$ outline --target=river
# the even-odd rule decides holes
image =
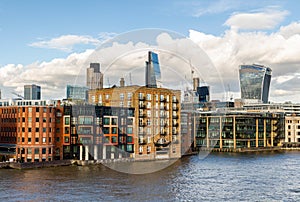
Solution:
[[[246,154],[238,153],[213,153],[204,158],[195,155],[182,158],[170,166],[160,171],[148,174],[137,175],[118,172],[101,165],[83,166],[69,166],[50,168],[21,170],[5,169],[0,169],[0,195],[1,201],[80,201],[300,201],[300,152],[269,152],[267,153],[250,153]]]

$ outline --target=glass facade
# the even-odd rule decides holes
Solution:
[[[253,64],[255,65],[241,65],[239,71],[240,80],[241,96],[242,99],[256,100],[260,102],[267,103],[268,103],[269,89],[271,78],[271,74],[272,70],[270,68]]]
[[[159,66],[158,56],[156,53],[149,51],[148,54],[148,61],[146,61],[146,86],[149,87],[157,87],[157,80],[159,80],[161,79],[160,64]]]
[[[67,85],[67,99],[82,100],[87,100],[88,87],[87,89],[87,87],[75,86]]]
[[[34,85],[25,85],[24,88],[24,99],[27,100],[40,100],[41,98],[41,87],[33,84]]]

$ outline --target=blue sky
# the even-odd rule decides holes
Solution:
[[[0,81],[0,88],[13,90],[22,94],[22,85],[26,83],[38,83],[39,79],[29,74],[36,68],[45,74],[54,69],[53,65],[58,63],[63,66],[68,66],[68,61],[73,57],[85,57],[87,49],[95,49],[103,40],[116,35],[133,30],[147,28],[160,28],[175,31],[191,39],[201,47],[206,52],[220,72],[224,73],[226,82],[231,85],[231,89],[238,97],[237,68],[240,63],[262,63],[273,68],[273,78],[271,87],[273,93],[271,97],[282,97],[280,101],[289,100],[297,101],[299,90],[295,88],[300,76],[300,59],[296,59],[300,53],[298,42],[300,43],[300,2],[295,0],[255,0],[251,1],[235,0],[173,0],[158,0],[146,1],[130,0],[126,1],[118,0],[105,1],[93,0],[86,1],[56,0],[49,1],[31,0],[0,0]],[[44,93],[45,97],[51,97],[51,92],[58,89],[62,90],[65,83],[58,83],[50,78],[45,83]],[[11,74],[19,74],[13,78]],[[292,89],[288,92],[286,88]],[[225,74],[230,71],[230,75]],[[292,86],[287,85],[292,82]],[[50,84],[55,86],[50,88]],[[6,97],[10,96],[7,92]]]
[[[287,10],[289,13],[281,25],[287,24],[292,21],[297,21],[300,19],[299,14],[299,3],[296,1],[259,1],[261,0],[247,2],[239,0],[217,1],[207,1],[203,0],[197,1],[171,1],[167,0],[163,1],[146,1],[142,3],[136,0],[126,1],[119,0],[107,1],[92,0],[86,1],[73,1],[69,0],[61,1],[49,1],[29,0],[25,1],[7,0],[0,0],[0,35],[1,53],[0,65],[4,65],[10,63],[15,63],[28,64],[37,61],[49,60],[56,57],[65,57],[69,53],[65,51],[59,51],[52,49],[46,49],[29,46],[30,44],[40,40],[47,40],[64,35],[70,34],[79,35],[86,35],[97,37],[101,33],[123,33],[134,29],[147,28],[162,28],[172,30],[187,36],[190,29],[197,30],[208,34],[221,35],[227,27],[224,23],[234,12],[247,12],[261,9],[272,6],[277,6],[281,10]],[[80,51],[89,46],[82,46],[78,45],[75,50]]]

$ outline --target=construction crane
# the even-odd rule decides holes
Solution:
[[[15,95],[19,98],[24,99],[24,96],[21,95],[15,92],[10,92]]]

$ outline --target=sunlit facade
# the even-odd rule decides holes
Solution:
[[[271,80],[271,74],[272,70],[270,68],[263,66],[254,64],[252,65],[241,65],[239,69],[240,82],[241,94],[241,98],[245,100],[247,102],[268,103],[269,91],[270,84]]]

